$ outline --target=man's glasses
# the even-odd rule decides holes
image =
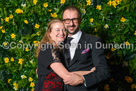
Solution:
[[[63,20],[65,24],[69,24],[71,21],[75,23],[76,23],[81,19],[79,18],[75,18],[71,19],[63,19]]]

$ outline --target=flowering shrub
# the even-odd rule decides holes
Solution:
[[[136,60],[135,53],[136,49],[135,45],[136,41],[136,12],[135,14],[136,6],[136,0],[104,0],[102,2],[95,0],[65,0],[51,0],[53,1],[47,0],[1,0],[0,7],[0,66],[0,91],[12,91],[16,90],[21,91],[34,91],[34,87],[37,80],[36,74],[37,60],[35,56],[35,51],[34,51],[41,39],[46,30],[48,21],[54,18],[61,18],[62,10],[67,6],[72,5],[76,6],[80,9],[82,14],[82,18],[81,29],[89,34],[94,34],[92,35],[100,36],[104,43],[103,47],[105,48],[105,54],[111,70],[111,76],[110,80],[103,84],[101,84],[101,90],[109,91],[127,91],[136,90]],[[113,44],[109,48],[107,44]]]

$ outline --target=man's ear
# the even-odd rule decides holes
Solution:
[[[82,22],[82,18],[81,17],[80,22]]]
[[[82,19],[82,17],[79,22],[81,25]]]

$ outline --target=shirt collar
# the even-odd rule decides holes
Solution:
[[[82,34],[82,31],[80,29],[77,33],[71,36],[73,38],[71,42],[79,43],[78,42]]]
[[[80,29],[77,33],[71,36],[72,38],[76,38],[80,36],[82,32],[81,31]],[[68,37],[70,37],[69,35]]]

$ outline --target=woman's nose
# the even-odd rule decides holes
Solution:
[[[60,33],[61,35],[64,34],[63,30],[61,30]]]

